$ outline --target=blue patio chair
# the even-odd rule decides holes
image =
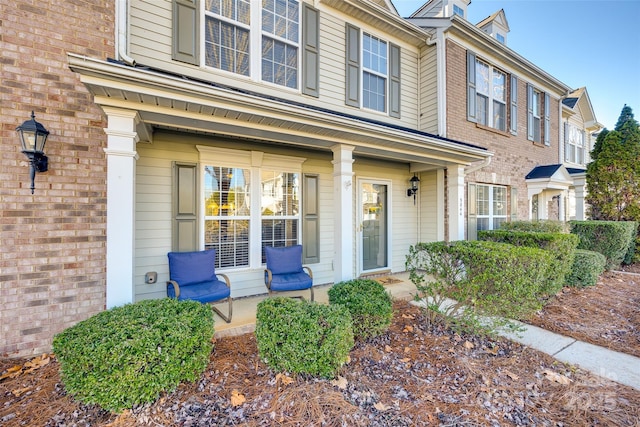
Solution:
[[[226,322],[230,324],[232,313],[232,299],[230,293],[230,282],[226,274],[215,273],[215,250],[204,250],[206,251],[183,252],[168,252],[170,279],[167,283],[167,296],[181,300],[195,300],[206,304],[228,300],[228,316],[223,315],[219,309],[211,305],[212,309]],[[222,277],[224,281],[219,280],[218,276]]]
[[[268,289],[270,295],[274,292],[283,292],[310,289],[311,301],[314,301],[313,282],[313,278],[311,268],[302,265],[302,245],[296,245],[284,247],[265,247],[266,264],[265,275],[265,283]],[[304,299],[301,295],[299,298]]]

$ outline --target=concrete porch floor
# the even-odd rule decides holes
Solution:
[[[215,325],[215,337],[220,338],[226,336],[241,335],[255,330],[256,316],[257,307],[258,303],[268,297],[268,293],[255,296],[238,298],[233,300],[233,313],[231,323],[227,323],[214,313]],[[408,272],[371,277],[373,279],[395,279],[390,283],[384,284],[385,289],[390,293],[394,299],[401,299],[410,300],[416,292],[416,286],[410,281]],[[326,285],[314,286],[314,301],[321,303],[328,303],[328,297],[327,293],[333,284]],[[300,291],[302,292],[282,293],[273,294],[279,296],[288,296],[303,295],[308,301],[309,297],[309,291]],[[224,314],[226,312],[226,304],[219,304],[218,306]]]

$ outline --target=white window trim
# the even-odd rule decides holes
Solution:
[[[279,89],[297,92],[301,92],[302,66],[301,38],[303,29],[302,26],[302,0],[298,0],[299,7],[298,12],[298,40],[296,43],[279,37],[275,35],[263,32],[262,27],[262,7],[261,2],[251,1],[250,10],[250,25],[243,24],[229,19],[225,17],[216,15],[205,10],[205,1],[200,1],[199,10],[200,18],[200,34],[202,35],[199,48],[200,50],[200,67],[210,71],[222,73],[236,78],[245,79],[271,86]],[[249,30],[249,42],[250,46],[249,53],[249,74],[248,76],[217,68],[206,65],[206,44],[205,40],[206,16],[211,16],[224,22]],[[292,88],[272,82],[262,80],[262,36],[266,34],[275,40],[296,46],[298,50],[297,61],[297,75],[296,88]]]
[[[209,165],[218,165],[222,162],[225,167],[236,167],[250,170],[251,181],[250,199],[252,208],[250,212],[249,257],[249,267],[224,268],[224,271],[238,271],[259,269],[263,268],[261,256],[262,246],[262,239],[261,235],[262,229],[262,215],[260,207],[261,193],[261,169],[284,171],[302,175],[302,165],[306,158],[301,157],[278,155],[256,151],[250,151],[195,145],[199,153],[200,183],[200,191],[198,198],[200,216],[199,221],[199,248],[204,249],[204,223],[205,219],[204,192],[204,166]],[[300,213],[299,220],[301,225],[302,217]],[[299,192],[302,198],[302,187]]]
[[[488,201],[489,213],[485,215],[478,213],[476,215],[476,220],[483,219],[489,219],[489,228],[486,230],[494,230],[493,225],[494,219],[499,218],[503,218],[506,223],[508,216],[508,210],[507,206],[508,200],[508,195],[507,193],[508,187],[500,185],[482,184],[476,184],[476,211],[479,212],[477,198],[480,192],[478,190],[482,187],[487,187],[489,190],[489,197]],[[505,197],[504,201],[505,205],[505,215],[500,215],[494,214],[494,195],[493,188],[500,188],[504,189],[505,193]],[[481,229],[477,228],[478,232]]]

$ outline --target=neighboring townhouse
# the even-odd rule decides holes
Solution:
[[[115,1],[87,2],[39,1],[2,1],[0,9],[0,70],[2,81],[0,91],[0,357],[36,354],[50,350],[53,334],[105,309],[106,203],[106,140],[104,115],[77,76],[68,67],[66,51],[104,60],[114,55],[115,35]],[[33,110],[36,120],[50,132],[45,148],[49,171],[36,174],[33,195],[30,189],[29,159],[22,153],[16,127],[29,119]]]
[[[2,158],[13,170],[3,195],[3,243],[10,242],[2,256],[2,352],[17,355],[47,350],[54,334],[99,310],[149,298],[165,297],[168,272],[167,252],[216,248],[218,269],[231,277],[233,298],[264,293],[264,247],[302,243],[305,263],[313,269],[315,284],[331,283],[364,275],[403,271],[409,246],[420,241],[464,238],[464,184],[462,170],[492,155],[485,147],[427,132],[420,111],[422,71],[430,66],[422,55],[430,34],[401,18],[389,1],[339,0],[302,1],[186,0],[122,0],[99,9],[86,2],[60,9],[48,3],[37,9],[20,1],[12,11],[3,6],[3,30],[11,24],[12,31],[2,38],[11,53],[2,73],[11,83],[3,94],[3,145],[11,155]],[[15,127],[28,118],[31,107],[51,133],[45,152],[49,157],[49,172],[36,175],[36,193],[30,196],[26,158],[19,152]],[[38,28],[19,29],[19,22],[41,12],[41,28],[57,21],[56,30],[39,35]],[[55,61],[35,50],[35,46],[52,49]],[[157,281],[147,283],[146,272],[157,272]],[[43,69],[29,76],[25,71],[32,65]],[[13,99],[9,115],[4,99]],[[67,86],[59,89],[56,73]],[[409,190],[417,178],[417,190]]]
[[[598,126],[585,90],[575,91],[508,47],[509,24],[503,9],[474,25],[467,21],[468,0],[430,0],[408,19],[433,34],[423,54],[432,58],[432,72],[437,83],[422,88],[421,114],[438,119],[424,122],[430,126],[421,129],[486,147],[494,154],[485,161],[465,168],[467,238],[475,239],[478,230],[498,228],[501,222],[518,219],[555,219],[584,218],[584,166],[590,146],[590,135]]]

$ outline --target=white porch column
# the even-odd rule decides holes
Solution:
[[[346,145],[336,145],[331,148],[333,152],[334,200],[334,244],[335,248],[334,259],[334,279],[335,283],[353,278],[354,271],[353,204],[353,154],[354,147]]]
[[[134,302],[134,287],[133,283],[134,271],[135,184],[137,152],[135,151],[138,136],[135,130],[139,117],[136,111],[104,107],[108,120],[108,127],[104,129],[107,136],[107,147],[105,151],[107,158],[107,236],[106,271],[106,303],[107,309],[129,303]]]
[[[583,174],[581,174],[574,177],[575,208],[575,219],[581,221],[586,219],[585,204],[585,198],[587,194],[586,185],[586,172]]]
[[[465,231],[464,227],[465,223],[464,212],[465,195],[464,180],[465,175],[464,170],[464,166],[456,164],[450,164],[447,168],[448,172],[447,181],[449,224],[448,229],[448,241],[465,240]]]

